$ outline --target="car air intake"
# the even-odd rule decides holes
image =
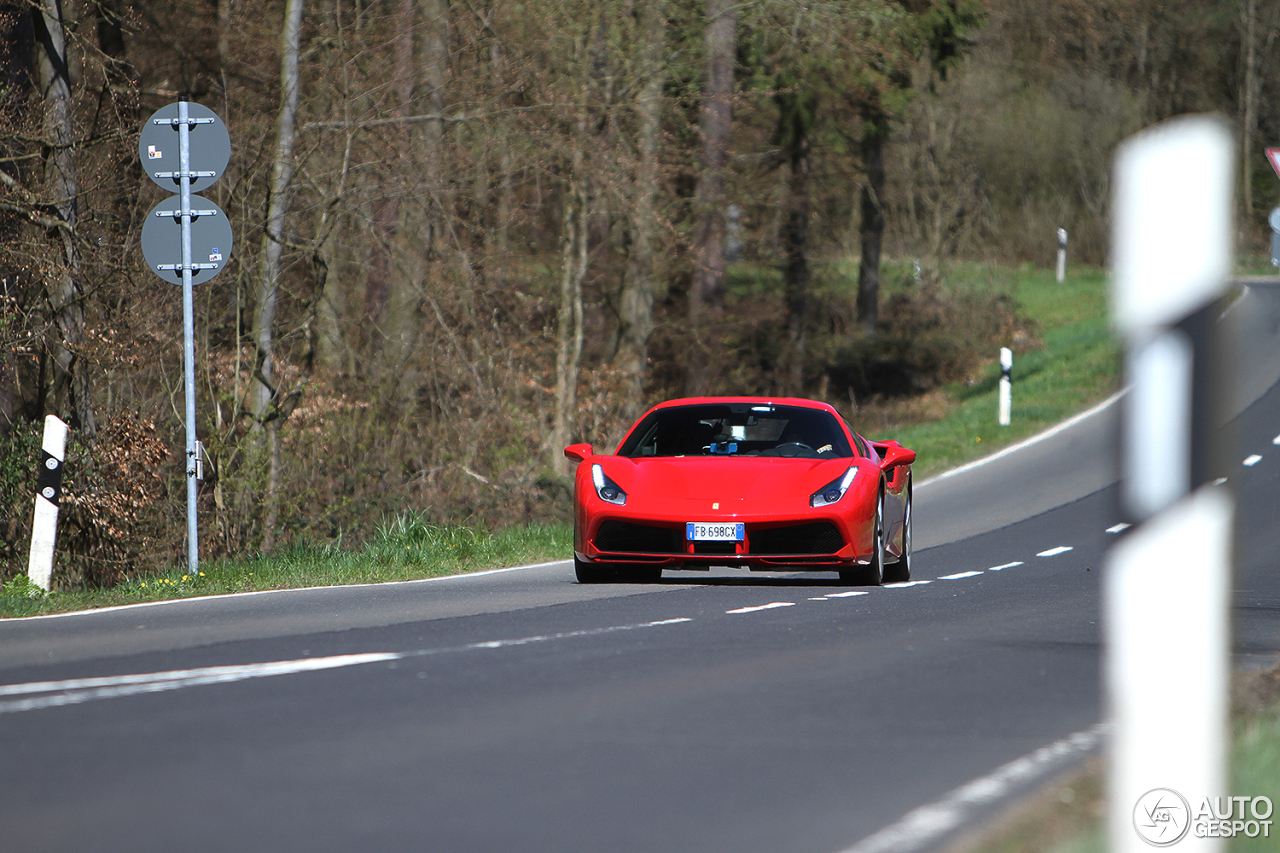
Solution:
[[[754,529],[749,531],[749,552],[755,555],[805,554],[832,554],[840,550],[845,544],[836,526],[829,522],[817,522],[808,524],[767,529]]]
[[[594,541],[595,547],[602,551],[624,553],[682,553],[684,549],[683,529],[657,527],[614,520],[608,520],[601,524]]]

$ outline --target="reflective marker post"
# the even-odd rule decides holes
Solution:
[[[158,204],[149,214],[142,230],[142,249],[151,269],[164,280],[182,285],[184,341],[188,571],[194,575],[198,570],[197,483],[200,473],[195,408],[194,321],[193,288],[197,277],[208,282],[224,268],[231,255],[232,235],[225,213],[214,203],[192,193],[210,186],[224,171],[230,156],[230,140],[225,126],[213,111],[182,99],[155,112],[145,125],[139,139],[139,154],[150,177],[163,188],[175,183],[180,193]],[[199,161],[200,169],[193,168],[192,160]]]
[[[38,474],[32,533],[29,556],[28,577],[33,584],[45,590],[50,590],[55,548],[66,441],[69,426],[54,415],[46,415],[42,443],[42,458]]]
[[[1230,274],[1234,139],[1224,120],[1198,115],[1164,122],[1122,143],[1115,160],[1112,306],[1114,324],[1124,339],[1129,392],[1125,398],[1120,437],[1121,509],[1133,527],[1109,553],[1104,580],[1105,686],[1113,728],[1109,773],[1109,840],[1112,853],[1134,853],[1176,843],[1179,853],[1222,850],[1220,839],[1199,836],[1193,829],[1194,812],[1206,797],[1225,796],[1231,545],[1234,504],[1230,492],[1216,481],[1225,443],[1217,433],[1215,397],[1228,381],[1215,333],[1217,306]]]
[[[1057,228],[1058,245],[1056,275],[1056,282],[1060,284],[1065,281],[1066,259],[1068,240],[1068,232],[1063,228]]]
[[[1013,353],[1008,347],[1002,347],[1000,352],[1001,374],[999,385],[999,405],[998,418],[1000,426],[1009,426],[1011,422],[1011,374],[1013,363]]]

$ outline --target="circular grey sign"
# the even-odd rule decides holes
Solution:
[[[188,167],[193,176],[191,180],[191,192],[200,192],[212,185],[224,172],[230,157],[230,138],[226,126],[213,111],[197,103],[187,102],[188,118]],[[165,189],[175,192],[180,190],[180,148],[179,103],[173,103],[159,109],[142,126],[139,141],[139,155],[143,168],[151,179]]]
[[[192,213],[191,229],[192,284],[207,283],[220,272],[230,260],[232,249],[232,230],[226,215],[218,205],[203,197],[194,195],[189,199]],[[164,280],[174,284],[182,285],[182,237],[180,196],[164,199],[150,211],[143,226],[141,238],[143,253],[150,269]]]
[[[1269,224],[1273,232],[1280,233],[1280,205],[1271,210],[1269,217]]]

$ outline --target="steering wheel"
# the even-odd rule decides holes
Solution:
[[[813,449],[806,444],[798,442],[788,442],[777,445],[774,450],[778,456],[789,458],[800,456],[803,452],[814,453]]]

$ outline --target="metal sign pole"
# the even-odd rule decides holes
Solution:
[[[179,100],[179,119],[181,218],[183,309],[184,315],[184,359],[185,389],[188,563],[190,575],[196,575],[198,571],[198,544],[196,440],[193,285],[192,278],[190,133],[188,100]]]
[[[163,280],[182,287],[184,325],[183,350],[186,430],[187,532],[189,573],[198,574],[197,480],[203,478],[195,408],[194,319],[193,284],[207,282],[224,269],[231,255],[233,236],[226,215],[214,202],[195,194],[212,185],[226,168],[230,155],[230,140],[226,127],[214,112],[185,98],[158,110],[144,125],[138,143],[139,158],[148,165],[147,175],[164,189],[177,185],[179,193],[154,206],[143,227],[141,237],[143,252],[151,269]],[[173,146],[176,131],[177,152]]]

